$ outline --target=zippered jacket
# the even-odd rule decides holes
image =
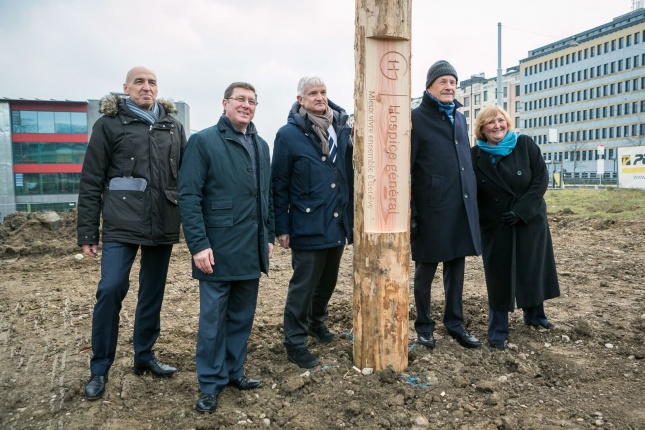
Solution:
[[[159,117],[153,126],[141,120],[127,107],[124,99],[116,95],[110,95],[101,100],[100,112],[104,114],[93,127],[82,169],[78,202],[77,235],[77,245],[98,244],[100,239],[104,242],[118,242],[145,245],[173,244],[179,242],[180,222],[178,203],[178,175],[182,148],[186,142],[184,127],[172,114],[177,110],[171,101],[159,99]],[[147,184],[145,190],[109,190],[110,180],[119,177],[129,177],[146,180]]]

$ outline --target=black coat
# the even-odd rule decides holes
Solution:
[[[418,232],[412,243],[412,259],[418,262],[441,262],[481,253],[481,248],[476,197],[476,181],[472,166],[465,116],[456,110],[461,105],[456,101],[454,125],[446,114],[439,111],[438,106],[425,92],[421,105],[412,111],[411,156],[411,212],[418,225]]]
[[[478,185],[478,200],[483,250],[483,260],[490,307],[499,311],[513,311],[515,302],[519,308],[533,307],[541,304],[544,300],[556,297],[560,294],[551,237],[547,220],[546,202],[543,197],[548,187],[548,172],[539,148],[530,137],[520,134],[515,149],[507,156],[498,159],[493,165],[489,155],[476,146],[472,148],[473,162]],[[502,213],[513,210],[521,219],[514,227],[502,222]]]
[[[186,141],[184,129],[181,123],[169,114],[176,112],[173,102],[158,100],[160,110],[158,119],[152,127],[144,122],[128,109],[124,100],[117,96],[107,96],[101,102],[101,112],[105,114],[94,124],[82,169],[78,202],[77,241],[79,245],[99,244],[99,226],[102,213],[102,240],[144,245],[172,244],[179,242],[180,218],[177,202],[177,184],[181,150]],[[145,191],[108,190],[109,183],[112,178],[125,176],[144,179],[148,182]]]
[[[256,132],[252,122],[247,128],[247,134],[252,135],[257,152],[257,181],[253,173],[251,157],[241,141],[242,135],[234,129],[226,117],[222,116],[216,125],[191,135],[186,146],[179,177],[179,201],[184,233],[187,245],[192,255],[211,247],[215,262],[213,273],[207,274],[198,269],[192,259],[192,276],[197,279],[211,281],[227,281],[256,279],[269,270],[268,243],[274,242],[274,228],[270,173],[270,159],[268,145]]]

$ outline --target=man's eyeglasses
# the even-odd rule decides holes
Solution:
[[[226,99],[231,99],[236,101],[240,103],[240,104],[244,104],[246,102],[251,106],[257,106],[258,102],[254,99],[239,96],[237,97],[229,97]]]

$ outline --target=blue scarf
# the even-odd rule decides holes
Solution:
[[[154,103],[153,107],[149,110],[144,110],[137,106],[130,98],[126,98],[125,102],[128,108],[140,119],[148,124],[153,125],[157,121],[159,114],[159,107],[157,103]]]
[[[486,142],[481,140],[477,140],[477,144],[479,148],[490,155],[492,164],[495,164],[496,158],[498,156],[503,157],[509,155],[515,147],[518,138],[520,134],[513,131],[508,131],[504,138],[496,145],[490,145]]]
[[[426,90],[425,93],[429,96],[431,100],[433,100],[437,103],[440,112],[444,112],[449,118],[454,125],[454,115],[455,105],[454,101],[449,104],[445,104],[441,102],[436,98],[433,96]]]

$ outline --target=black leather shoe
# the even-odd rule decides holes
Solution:
[[[452,337],[462,346],[468,348],[477,348],[481,347],[481,343],[475,336],[471,335],[466,331],[461,332],[447,332]]]
[[[504,340],[500,340],[490,341],[489,342],[490,347],[500,351],[502,351],[506,349],[508,342],[505,338]]]
[[[317,339],[320,343],[328,343],[333,341],[336,337],[336,335],[328,330],[326,326],[322,325],[322,326],[314,328],[308,328],[308,334],[313,337]]]
[[[105,391],[105,385],[107,381],[107,375],[104,376],[92,374],[90,379],[85,386],[84,391],[85,397],[89,400],[94,400],[98,399],[102,397]]]
[[[548,320],[544,320],[538,324],[526,324],[528,325],[535,328],[541,327],[548,330],[553,329],[555,326]]]
[[[287,350],[287,357],[290,362],[296,364],[301,368],[312,368],[318,365],[319,363],[318,359],[310,353],[306,347],[302,347],[291,351]]]
[[[436,346],[436,342],[434,337],[432,333],[419,333],[417,339],[416,343],[420,345],[422,345],[432,349]]]
[[[242,376],[235,380],[229,381],[229,385],[231,385],[241,390],[251,390],[257,388],[261,386],[261,381],[256,379],[248,378],[246,376]]]
[[[210,393],[202,393],[195,406],[196,411],[202,413],[210,413],[214,412],[217,406],[217,395]]]
[[[148,371],[152,373],[155,377],[172,377],[176,373],[177,369],[171,366],[161,363],[157,359],[153,358],[152,360],[145,362],[139,363],[135,362],[134,367],[134,373],[138,375],[142,375]]]

